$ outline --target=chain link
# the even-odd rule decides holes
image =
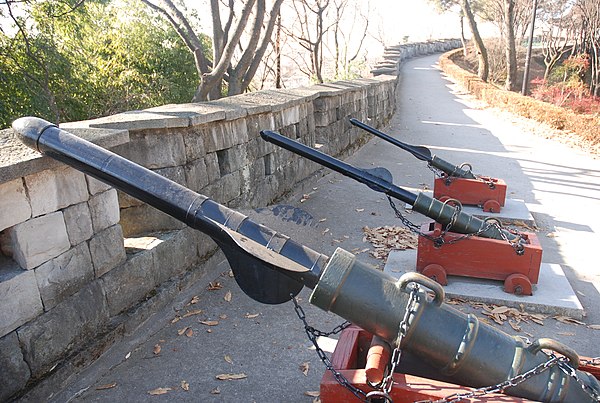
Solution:
[[[350,325],[350,322],[345,322],[337,326],[331,332],[323,332],[314,328],[308,324],[305,313],[302,307],[298,304],[297,299],[293,296],[294,309],[299,319],[303,322],[305,331],[309,339],[315,347],[317,354],[326,367],[332,374],[338,383],[347,389],[357,397],[361,402],[368,402],[367,398],[367,393],[353,385],[346,377],[334,368],[330,359],[322,348],[318,344],[317,337],[327,337],[339,333]]]

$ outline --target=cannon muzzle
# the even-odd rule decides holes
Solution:
[[[432,154],[428,148],[423,146],[416,146],[405,143],[398,140],[356,119],[351,118],[350,123],[410,153],[420,160],[426,161],[431,166],[440,170],[450,177],[454,177],[470,179],[476,179],[476,177],[470,170],[466,170],[459,166],[455,165]]]
[[[130,161],[67,132],[39,118],[20,118],[12,124],[26,145],[113,186],[149,204],[210,236],[224,252],[228,259],[240,288],[256,301],[273,304],[287,301],[305,286],[313,289],[310,299],[311,303],[327,311],[331,311],[392,343],[396,340],[405,312],[409,313],[406,333],[400,344],[405,354],[435,370],[438,375],[457,384],[478,387],[500,383],[549,362],[542,348],[550,349],[568,355],[573,370],[578,364],[578,356],[565,346],[542,339],[531,345],[478,321],[475,316],[464,314],[443,303],[443,289],[424,276],[413,274],[398,280],[358,260],[350,253],[339,248],[330,258],[295,242],[283,235],[253,222],[249,218]],[[600,393],[600,385],[591,375],[580,371],[563,371],[562,367],[554,366],[543,372],[505,390],[508,394],[546,402],[594,402]],[[430,301],[424,289],[419,291],[415,303],[406,288],[408,284],[416,282],[435,290],[435,298]],[[374,175],[372,186],[393,190],[393,185]],[[417,205],[419,198],[407,192],[407,197]],[[357,179],[371,174],[356,170]]]
[[[463,234],[476,234],[482,237],[501,240],[507,240],[511,242],[522,242],[519,235],[490,224],[485,221],[464,212],[460,209],[447,203],[441,202],[421,192],[417,195],[391,183],[382,177],[374,175],[367,171],[355,167],[347,163],[272,131],[262,131],[261,135],[263,139],[295,153],[351,178],[370,187],[370,188],[412,205],[414,210],[428,217],[445,226],[451,231]]]

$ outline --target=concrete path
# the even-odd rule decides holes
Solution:
[[[311,347],[291,303],[275,306],[262,305],[249,299],[237,287],[222,256],[213,258],[221,263],[205,282],[183,292],[174,306],[154,316],[124,342],[117,345],[80,375],[68,389],[56,394],[50,399],[59,402],[115,401],[140,402],[152,401],[261,402],[310,402],[314,399],[304,393],[318,391],[324,367]],[[594,251],[600,246],[600,162],[584,152],[547,138],[554,133],[541,125],[501,112],[483,108],[444,77],[436,67],[437,55],[408,61],[403,67],[398,93],[398,111],[385,131],[408,143],[426,145],[443,158],[458,163],[469,161],[477,173],[504,178],[508,182],[510,197],[525,200],[533,214],[544,250],[544,262],[562,265],[587,314],[585,324],[600,324],[600,269]],[[283,204],[249,213],[257,220],[327,255],[337,247],[359,252],[370,246],[362,241],[364,226],[400,225],[384,196],[328,170],[316,181],[307,184]],[[382,166],[392,171],[396,184],[415,190],[432,187],[433,175],[424,163],[375,138],[347,161],[362,167]],[[499,327],[505,332],[531,338],[553,337],[571,346],[585,356],[600,356],[600,331],[547,318],[542,324],[521,323],[522,331],[517,333],[506,323]],[[341,323],[341,319],[308,306],[305,289],[300,295],[309,323],[326,332]],[[218,374],[245,374],[244,380],[217,380]],[[384,263],[362,252],[358,258],[383,268]],[[456,308],[483,317],[473,306],[463,302]],[[425,220],[414,212],[409,218],[418,223]],[[221,286],[211,291],[207,290],[210,281]],[[158,388],[165,388],[162,395],[149,395]],[[175,317],[190,314],[175,322]]]

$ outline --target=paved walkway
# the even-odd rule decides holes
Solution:
[[[91,367],[79,375],[71,387],[53,397],[53,401],[144,402],[148,401],[265,402],[310,402],[313,398],[304,393],[317,391],[324,368],[308,341],[291,303],[275,306],[260,305],[247,298],[227,274],[229,269],[220,255],[214,261],[223,261],[207,281],[181,294],[178,302],[170,309],[159,313],[124,342],[115,346]],[[458,163],[469,161],[477,173],[504,178],[509,185],[510,197],[525,200],[533,211],[544,250],[544,262],[561,264],[588,314],[586,324],[600,324],[600,267],[595,259],[595,250],[600,240],[600,162],[585,153],[546,138],[551,132],[540,125],[503,113],[482,108],[445,78],[436,67],[437,55],[413,60],[404,65],[398,92],[398,111],[386,131],[404,141],[427,146],[445,159]],[[364,226],[399,225],[384,196],[337,174],[327,173],[289,198],[287,214],[273,215],[286,209],[267,208],[252,214],[256,219],[323,253],[330,254],[337,247],[359,251],[369,246],[362,241]],[[347,161],[362,167],[383,166],[393,172],[395,183],[413,190],[432,186],[433,176],[424,163],[375,138]],[[523,323],[522,337],[554,337],[589,356],[600,356],[598,341],[600,332],[581,325],[568,325],[549,318],[541,325]],[[300,296],[309,321],[322,331],[334,328],[342,319],[308,306],[306,289]],[[227,381],[215,379],[218,374],[244,374],[247,378]],[[381,262],[361,252],[360,259],[383,266]],[[209,281],[219,282],[221,288],[211,291],[206,289]],[[175,322],[176,310],[193,314]],[[164,387],[164,394],[152,396],[148,392]],[[469,312],[477,312],[465,303],[460,309]],[[501,329],[509,333],[516,333],[505,323]],[[417,222],[423,220],[416,213],[409,217]]]

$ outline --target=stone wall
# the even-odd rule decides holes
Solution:
[[[151,314],[174,299],[179,292],[202,278],[222,258],[214,242],[207,236],[107,185],[23,146],[9,129],[0,133],[0,320],[0,401],[27,393],[30,400],[43,400],[112,344],[144,322]],[[141,111],[133,111],[90,121],[63,124],[62,128],[126,157],[216,201],[234,208],[261,207],[281,198],[319,170],[319,166],[262,140],[259,130],[273,130],[340,158],[348,156],[368,139],[367,134],[348,123],[351,116],[380,128],[394,113],[397,76],[382,75],[374,78],[345,81],[287,90],[268,90],[197,104],[168,105]],[[433,50],[422,46],[424,54]]]

